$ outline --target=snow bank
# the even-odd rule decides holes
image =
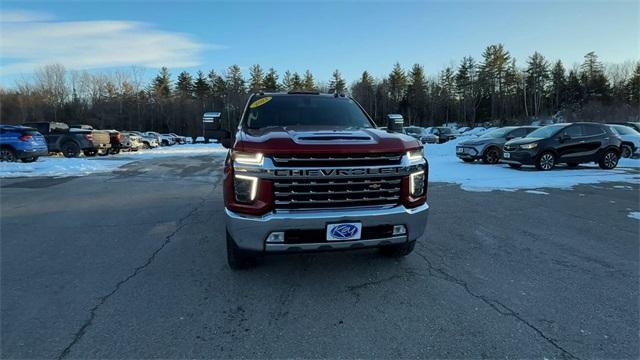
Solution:
[[[603,170],[592,164],[585,164],[573,170],[560,165],[553,170],[544,172],[532,168],[524,167],[520,170],[512,169],[507,164],[487,165],[479,161],[472,163],[464,163],[455,156],[455,147],[459,139],[442,144],[425,144],[425,154],[430,164],[429,181],[444,182],[459,184],[462,189],[470,191],[491,191],[495,190],[512,191],[523,189],[556,188],[569,188],[581,184],[590,184],[602,182],[623,182],[640,183],[640,175],[627,169],[634,168],[640,168],[640,159],[621,159],[618,167],[614,170]]]
[[[637,219],[640,220],[640,212],[630,212],[628,215],[629,218]]]
[[[177,156],[207,155],[211,154],[224,156],[227,150],[219,144],[194,144],[192,145],[178,145],[134,152],[121,153],[117,155],[111,155],[104,157],[97,156],[90,158],[65,158],[61,156],[57,156],[41,157],[38,161],[31,163],[23,163],[21,162],[9,163],[4,162],[0,163],[0,177],[23,177],[46,176],[83,176],[95,173],[105,172],[109,172],[114,170],[121,166],[134,161],[164,157]]]

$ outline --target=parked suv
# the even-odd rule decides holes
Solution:
[[[22,125],[34,128],[44,136],[50,152],[60,152],[66,157],[78,157],[84,150],[85,154],[96,154],[99,150],[106,151],[109,147],[108,135],[105,139],[102,135],[94,134],[93,130],[81,129],[70,129],[67,124],[59,122],[35,122],[33,123],[27,123]]]
[[[515,139],[523,137],[539,127],[525,126],[520,127],[512,126],[497,129],[486,133],[479,137],[466,140],[459,142],[456,148],[456,155],[465,162],[472,162],[480,159],[487,164],[494,164],[498,163],[501,157],[503,147],[506,142]]]
[[[33,162],[37,160],[39,156],[44,156],[48,155],[48,148],[45,138],[33,128],[21,126],[0,125],[0,161],[15,161],[19,159],[23,162]]]
[[[251,95],[246,106],[233,142],[227,133],[221,140],[222,145],[231,149],[225,162],[223,191],[224,197],[228,264],[234,269],[250,266],[257,254],[308,251],[343,250],[376,247],[386,255],[403,256],[409,254],[424,231],[429,207],[426,202],[428,167],[420,142],[402,133],[376,129],[372,120],[354,99],[326,94],[298,93],[263,93]],[[400,116],[390,117],[390,122],[403,123]]]
[[[455,138],[460,135],[454,130],[450,128],[446,127],[431,127],[427,129],[428,133],[437,136],[437,142],[440,143],[444,143]]]
[[[422,144],[429,143],[433,144],[438,142],[438,137],[434,135],[427,132],[424,128],[416,126],[408,126],[404,128],[404,133],[415,138],[421,142]]]
[[[545,126],[532,132],[525,137],[507,142],[504,147],[502,160],[508,163],[511,167],[518,168],[524,165],[534,165],[540,170],[549,170],[559,163],[566,163],[569,167],[574,167],[581,163],[596,162],[602,169],[612,169],[617,166],[620,154],[621,141],[607,125],[594,123],[566,123]]]

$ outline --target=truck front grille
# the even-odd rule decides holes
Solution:
[[[288,156],[280,155],[273,157],[274,165],[286,167],[309,167],[322,166],[326,167],[353,166],[366,166],[389,165],[399,164],[403,154],[395,153],[383,153],[379,154],[342,154],[320,155],[302,155]]]
[[[401,177],[356,178],[327,180],[323,179],[278,179],[274,181],[274,196],[276,209],[334,208],[371,206],[372,205],[397,205],[400,199],[401,185],[402,181]]]

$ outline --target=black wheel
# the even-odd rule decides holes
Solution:
[[[613,169],[617,166],[619,158],[618,152],[614,151],[616,150],[609,150],[605,151],[603,155],[600,158],[598,162],[599,167],[603,169]]]
[[[578,167],[579,163],[567,163],[567,166],[570,168],[574,168]]]
[[[79,156],[81,151],[80,147],[74,142],[69,142],[62,144],[61,148],[61,153],[62,151],[64,157],[70,158],[74,158]]]
[[[83,152],[86,157],[92,157],[96,155],[97,154],[97,150],[84,150]]]
[[[512,168],[516,169],[520,169],[522,166],[522,164],[517,164],[509,163],[508,165]]]
[[[485,152],[482,159],[485,164],[495,164],[499,162],[500,158],[500,150],[494,147],[490,148],[486,151]]]
[[[120,148],[111,148],[109,152],[109,153],[113,155],[121,153],[120,152]]]
[[[381,254],[385,256],[392,257],[403,257],[409,255],[414,249],[416,241],[411,241],[406,243],[400,244],[391,245],[382,247],[379,249]]]
[[[555,165],[556,159],[555,160],[555,155],[551,152],[544,152],[537,158],[535,166],[540,170],[547,171],[552,169]]]
[[[247,269],[255,266],[256,258],[248,255],[240,249],[238,247],[228,232],[227,231],[226,237],[227,259],[229,267],[233,270],[238,270]]]
[[[15,162],[17,159],[15,153],[11,148],[7,147],[3,147],[1,148],[0,149],[0,161],[5,162]]]
[[[463,158],[462,159],[463,161],[467,163],[471,163],[475,161],[475,159]]]
[[[620,157],[624,158],[628,158],[632,156],[633,152],[633,150],[631,146],[627,144],[623,144],[621,147],[621,150]]]
[[[37,161],[38,157],[37,156],[35,157],[22,158],[21,161],[25,163],[29,163]]]

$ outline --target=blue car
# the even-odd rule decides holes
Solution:
[[[35,162],[39,157],[48,155],[48,147],[44,136],[34,129],[22,126],[0,125],[0,161],[16,161],[19,159],[24,162]]]

